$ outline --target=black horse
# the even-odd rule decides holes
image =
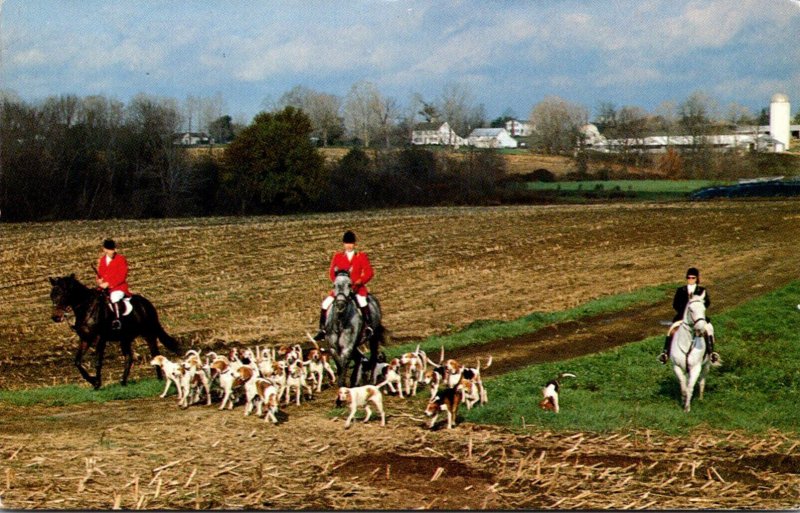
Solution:
[[[334,281],[335,302],[328,308],[326,324],[326,338],[332,354],[337,364],[338,380],[338,386],[345,386],[346,373],[351,360],[355,363],[349,386],[354,387],[362,371],[363,356],[359,348],[363,341],[368,344],[370,355],[367,365],[370,371],[374,368],[378,355],[379,346],[383,339],[384,331],[381,321],[381,309],[376,297],[368,294],[368,305],[370,309],[372,334],[367,340],[362,340],[362,333],[365,327],[362,316],[352,292],[350,275],[347,271],[338,271]]]
[[[106,341],[120,341],[122,353],[125,357],[125,366],[121,382],[124,387],[127,383],[133,360],[132,343],[136,337],[140,336],[146,339],[152,358],[159,354],[157,339],[173,353],[178,354],[180,350],[178,342],[166,333],[160,323],[156,309],[147,299],[139,295],[133,295],[130,300],[132,307],[131,313],[122,318],[121,329],[113,330],[111,325],[116,316],[109,307],[106,292],[85,286],[72,275],[49,279],[52,286],[50,296],[54,306],[52,318],[54,322],[63,322],[66,312],[73,311],[76,323],[72,327],[78,335],[80,340],[75,359],[75,364],[83,377],[96,389],[100,389],[102,382],[101,373]],[[96,350],[95,376],[91,376],[83,366],[83,355],[91,346]],[[156,367],[157,379],[162,379],[161,369]]]

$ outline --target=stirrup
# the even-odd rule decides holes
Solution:
[[[111,324],[111,326],[112,330],[117,331],[121,329],[121,321],[118,319],[114,319]]]
[[[663,364],[666,364],[669,358],[666,352],[662,352],[658,357],[659,362]]]
[[[366,326],[364,329],[364,334],[365,338],[369,338],[370,337],[374,334],[374,330],[370,326]]]
[[[721,359],[718,353],[717,352],[713,352],[709,355],[710,357],[710,362],[714,365],[721,365]]]

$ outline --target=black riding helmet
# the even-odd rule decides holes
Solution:
[[[686,273],[686,277],[693,276],[697,278],[697,282],[699,285],[700,279],[700,274],[698,269],[694,267],[692,267],[688,269]]]
[[[343,238],[343,243],[356,243],[356,237],[354,233],[353,232],[349,230],[344,233]]]
[[[110,239],[105,239],[103,243],[103,248],[105,249],[112,250],[116,249],[116,244],[114,240]]]

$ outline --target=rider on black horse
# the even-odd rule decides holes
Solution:
[[[367,296],[368,292],[366,285],[374,275],[367,253],[356,251],[356,237],[354,233],[348,230],[343,234],[343,251],[337,252],[333,255],[328,273],[332,282],[336,279],[336,271],[349,270],[353,290],[358,305],[364,320],[364,334],[368,339],[372,334],[372,320]],[[336,295],[332,289],[330,293],[322,302],[319,323],[319,330],[313,339],[320,341],[324,339],[326,334],[325,327],[328,308],[333,304]]]
[[[121,329],[119,303],[123,298],[131,296],[126,280],[128,272],[128,266],[126,258],[123,255],[116,252],[117,247],[115,241],[111,239],[106,239],[103,243],[102,252],[98,260],[96,281],[99,288],[105,291],[109,299],[116,318],[112,322],[112,329],[116,331]]]
[[[659,356],[659,360],[663,365],[669,360],[669,356],[672,338],[675,330],[674,323],[682,320],[689,300],[692,295],[701,296],[705,292],[705,297],[704,304],[707,309],[710,305],[710,298],[707,290],[703,287],[699,285],[700,281],[700,274],[697,268],[692,267],[687,270],[686,275],[687,285],[683,286],[677,288],[673,299],[673,308],[676,312],[673,321],[673,326],[666,337],[664,345],[663,351]],[[714,351],[714,336],[706,333],[703,334],[706,344],[706,354],[710,354],[710,358],[712,363],[719,361],[719,354]],[[706,321],[710,324],[710,318],[706,317]]]

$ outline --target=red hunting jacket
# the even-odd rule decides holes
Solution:
[[[334,254],[332,258],[329,273],[331,281],[335,281],[336,270],[348,270],[353,284],[353,289],[358,295],[366,296],[368,292],[366,287],[356,285],[366,285],[374,275],[368,256],[366,253],[356,251],[353,256],[352,261],[349,261],[344,251],[341,251]]]
[[[101,256],[99,260],[97,269],[99,277],[108,283],[108,292],[119,290],[123,291],[127,297],[131,295],[126,280],[128,272],[128,265],[124,256],[120,254],[115,254],[114,258],[107,265],[105,255]]]

